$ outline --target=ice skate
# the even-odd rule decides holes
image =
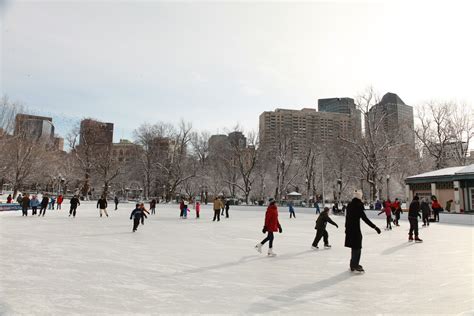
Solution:
[[[316,250],[320,249],[319,248],[318,246],[312,246],[311,249]]]
[[[416,243],[420,243],[424,241],[418,237],[415,237],[415,241]]]
[[[255,248],[259,253],[262,253],[262,244],[260,243],[256,245]]]
[[[273,257],[277,255],[273,252],[272,248],[269,248],[268,252],[268,256],[271,257]]]
[[[331,247],[331,245],[327,244],[325,244],[324,247],[326,249],[330,249]]]
[[[411,242],[413,241],[413,237],[411,236],[410,235],[408,241]]]

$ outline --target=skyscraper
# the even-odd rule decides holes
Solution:
[[[374,106],[369,111],[369,119],[376,120],[383,120],[383,127],[386,134],[390,141],[394,143],[400,143],[409,145],[414,148],[415,141],[413,108],[410,106],[405,104],[397,94],[391,93],[386,93],[382,98],[380,102]]]
[[[53,142],[54,134],[54,127],[51,117],[47,117],[25,114],[17,114],[15,120],[15,124],[14,135],[19,135],[21,134],[27,138],[33,141],[39,141],[37,140],[45,141],[48,143]]]

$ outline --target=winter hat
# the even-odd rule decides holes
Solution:
[[[323,213],[324,212],[329,212],[329,208],[328,207],[324,207]]]
[[[271,203],[275,202],[275,199],[273,198],[269,198],[268,202]]]
[[[353,197],[358,199],[361,200],[362,200],[362,195],[363,197],[362,191],[358,189],[356,189],[355,191],[354,189],[353,196]]]
[[[415,195],[414,200],[419,200],[419,196],[417,195]]]

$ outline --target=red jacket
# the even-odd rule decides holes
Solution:
[[[442,208],[438,201],[439,200],[433,200],[432,203],[432,209],[438,209]]]
[[[398,210],[400,207],[400,203],[399,201],[395,201],[392,203],[392,207],[396,210]]]
[[[58,205],[59,204],[62,204],[63,201],[63,197],[64,196],[60,195],[57,200]]]
[[[278,213],[277,206],[274,204],[268,206],[265,217],[265,226],[267,230],[267,231],[276,232],[278,231],[279,224],[278,217]]]

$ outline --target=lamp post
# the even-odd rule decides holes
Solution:
[[[387,185],[387,200],[391,199],[390,198],[389,189],[390,176],[389,173],[386,177]]]

